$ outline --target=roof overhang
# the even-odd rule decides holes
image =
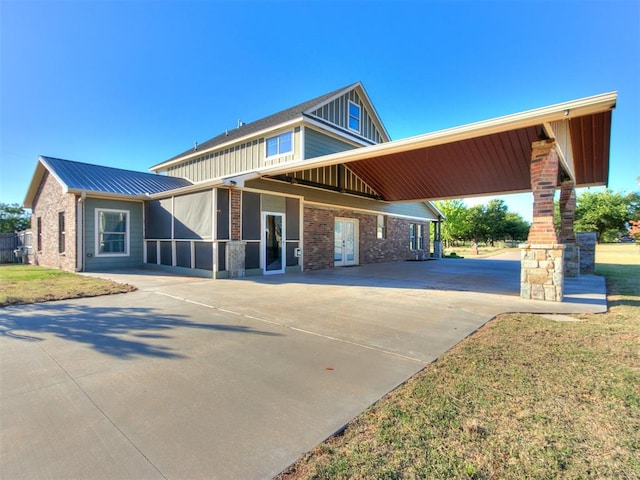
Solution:
[[[617,92],[594,96],[395,141],[262,169],[254,173],[260,176],[272,176],[336,164],[344,164],[376,191],[385,201],[403,201],[430,200],[531,191],[530,167],[532,143],[541,139],[554,138],[564,177],[574,179],[576,187],[607,185],[612,111],[616,106]]]

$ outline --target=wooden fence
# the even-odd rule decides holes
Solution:
[[[29,257],[32,253],[32,234],[31,229],[16,233],[0,233],[0,264],[21,263],[28,263]],[[23,253],[17,254],[16,255],[16,250]]]

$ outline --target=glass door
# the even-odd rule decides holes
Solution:
[[[263,262],[265,274],[284,273],[286,264],[285,260],[284,237],[284,214],[263,212],[263,236],[262,240],[263,248]]]
[[[336,218],[334,229],[334,266],[341,266],[358,265],[358,229],[359,225],[357,219],[340,218]]]

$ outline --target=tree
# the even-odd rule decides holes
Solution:
[[[448,246],[453,242],[463,240],[467,238],[468,223],[467,222],[468,210],[463,200],[459,199],[453,200],[445,200],[435,202],[437,207],[446,217],[442,225],[442,229],[441,234],[446,246]]]
[[[10,204],[0,203],[0,233],[11,233],[21,231],[30,228],[31,220],[30,222],[31,215],[17,204]]]
[[[587,191],[578,195],[575,216],[574,227],[576,232],[596,232],[598,242],[614,241],[627,231],[628,222],[640,216],[640,194],[634,192],[626,195],[621,192],[615,192],[608,189],[598,192]]]
[[[505,215],[503,236],[502,238],[506,240],[522,241],[526,241],[528,237],[530,226],[530,224],[517,213],[507,211]]]

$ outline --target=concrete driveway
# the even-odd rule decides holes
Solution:
[[[555,313],[606,311],[603,279],[590,275],[566,282],[567,300],[561,304],[520,300],[518,296],[519,261],[508,256],[498,259],[390,263],[292,275],[230,280],[211,280],[132,271],[101,275],[138,286],[137,293],[55,302],[0,309],[0,478],[16,478],[255,479],[272,477],[369,406],[496,315],[508,311]]]

